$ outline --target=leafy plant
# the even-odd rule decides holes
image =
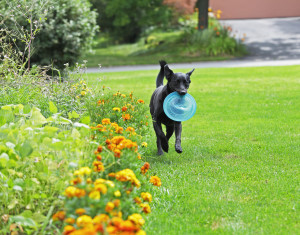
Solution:
[[[64,64],[69,63],[72,67],[80,56],[91,48],[93,38],[98,28],[96,25],[96,12],[90,10],[90,3],[86,0],[74,0],[70,1],[64,0],[51,1],[24,0],[20,1],[7,1],[1,2],[1,8],[0,12],[2,16],[2,21],[6,30],[4,34],[8,33],[15,47],[24,57],[26,51],[28,62],[28,67],[32,64],[45,65],[51,65],[60,69],[64,69]]]

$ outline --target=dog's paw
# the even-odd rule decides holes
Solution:
[[[158,149],[157,155],[161,156],[162,155],[164,154],[161,148],[159,151]]]
[[[183,151],[181,146],[179,145],[175,145],[175,149],[177,153],[182,153]]]
[[[168,146],[168,141],[166,137],[162,138],[161,139],[161,145],[163,150],[167,153],[168,153],[169,145]]]

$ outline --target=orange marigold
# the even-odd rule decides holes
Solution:
[[[129,114],[125,114],[125,116],[123,113],[122,117],[124,121],[125,119],[125,121],[130,119],[131,118]]]
[[[64,228],[63,234],[66,235],[67,235],[77,230],[76,229],[76,228],[70,225],[66,225]]]
[[[150,180],[150,184],[151,183],[156,186],[160,187],[161,185],[161,179],[159,177],[155,176],[151,176]]]
[[[82,215],[86,213],[86,210],[82,208],[79,208],[75,210],[75,213],[79,215]]]
[[[138,99],[137,102],[140,103],[144,104],[145,103],[142,99]]]
[[[54,221],[61,220],[59,221],[63,221],[65,219],[65,215],[66,215],[65,211],[59,211],[53,215],[52,218]]]
[[[111,123],[109,118],[104,118],[102,121],[102,123],[103,125],[108,124],[110,124]]]
[[[123,106],[122,109],[123,112],[127,111],[128,108],[125,106]]]
[[[109,213],[110,212],[115,208],[115,207],[114,203],[110,202],[108,202],[105,207],[105,211]]]

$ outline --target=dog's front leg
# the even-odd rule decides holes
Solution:
[[[162,129],[161,123],[154,120],[153,125],[157,138],[157,143],[158,155],[162,155],[163,153],[163,149],[166,152],[168,152],[168,147],[169,149],[167,137],[165,135]]]
[[[176,135],[175,148],[176,152],[181,153],[182,153],[181,140],[182,125],[181,122],[175,122],[175,137]]]

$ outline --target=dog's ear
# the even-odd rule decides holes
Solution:
[[[186,74],[190,77],[195,69],[192,69],[191,71]]]
[[[170,81],[172,77],[173,73],[174,74],[172,70],[167,66],[169,65],[165,65],[164,68],[164,73],[168,81]]]

